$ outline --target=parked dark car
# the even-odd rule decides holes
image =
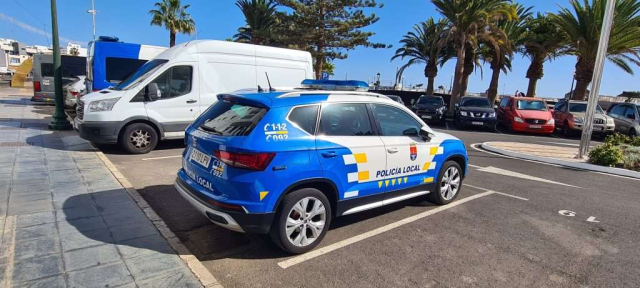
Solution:
[[[464,128],[469,126],[478,127],[486,127],[495,130],[497,122],[496,111],[492,106],[488,98],[482,97],[465,96],[460,99],[460,102],[455,104],[456,108],[454,115],[455,123],[458,128]]]
[[[438,96],[430,96],[422,95],[416,102],[412,108],[415,113],[426,122],[431,122],[442,121],[445,119],[445,115],[447,108],[445,103],[442,97]]]
[[[611,106],[609,109],[608,115],[614,119],[615,125],[615,130],[620,133],[628,135],[632,137],[640,135],[640,104],[628,103],[622,103]]]
[[[404,105],[404,102],[403,102],[401,97],[396,95],[385,95],[392,100],[401,104]]]

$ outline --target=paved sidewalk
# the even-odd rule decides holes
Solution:
[[[11,96],[0,93],[0,232],[0,287],[203,287],[198,280],[159,232],[147,216],[102,162],[92,146],[72,131],[54,132],[47,129],[53,107],[30,104],[29,95]]]
[[[586,170],[640,179],[640,172],[624,169],[597,165],[588,163],[586,159],[577,159],[575,158],[578,153],[578,148],[562,146],[533,144],[514,142],[486,142],[481,145],[482,148],[488,151],[511,157],[541,162],[568,167],[576,169]]]

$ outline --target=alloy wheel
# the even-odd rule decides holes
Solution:
[[[460,173],[457,168],[452,166],[447,169],[443,175],[440,184],[440,191],[442,198],[448,201],[452,199],[458,192],[460,187],[461,181]]]
[[[285,234],[287,238],[293,245],[301,247],[308,246],[319,238],[324,229],[327,217],[327,213],[323,203],[318,199],[314,197],[306,197],[296,203],[289,212],[286,222],[286,229]]]
[[[135,147],[139,149],[143,149],[148,147],[151,143],[151,136],[149,132],[144,130],[136,130],[131,133],[130,139],[130,143]]]

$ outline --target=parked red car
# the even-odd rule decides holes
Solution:
[[[510,131],[527,132],[545,134],[552,134],[555,129],[555,123],[551,112],[548,108],[546,102],[542,99],[526,97],[515,97],[507,96],[502,99],[497,111],[499,123],[505,125]]]

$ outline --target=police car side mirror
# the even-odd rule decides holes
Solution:
[[[430,142],[432,138],[436,137],[435,136],[433,133],[429,132],[426,128],[422,128],[419,133],[419,134],[426,142]]]
[[[158,87],[158,83],[150,83],[145,87],[145,91],[144,95],[145,101],[154,101],[161,97],[161,92]]]

